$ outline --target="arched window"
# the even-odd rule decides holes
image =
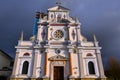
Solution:
[[[61,18],[61,14],[58,14],[57,18],[57,22],[60,22]]]
[[[27,61],[26,60],[23,64],[22,70],[22,74],[27,74],[28,72],[29,62]]]
[[[88,64],[89,72],[89,74],[95,74],[95,72],[94,63],[90,61]]]
[[[29,56],[31,54],[27,53],[24,53],[23,57],[24,56]]]
[[[88,53],[87,56],[92,56],[92,54],[90,53]]]

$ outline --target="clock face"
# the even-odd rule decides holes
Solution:
[[[63,31],[59,30],[56,30],[53,34],[55,39],[61,39],[62,38],[64,34]]]

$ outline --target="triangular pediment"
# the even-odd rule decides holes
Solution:
[[[50,11],[59,11],[57,10],[64,11],[68,11],[70,10],[66,8],[61,6],[57,6],[47,9]]]
[[[67,60],[69,59],[65,57],[60,55],[55,55],[57,56],[53,56],[48,59],[49,60]]]

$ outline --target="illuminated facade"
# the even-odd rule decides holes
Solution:
[[[94,34],[94,41],[88,41],[81,33],[81,24],[78,19],[78,18],[73,19],[69,14],[69,9],[63,7],[59,4],[55,5],[57,6],[48,9],[48,13],[47,14],[39,12],[36,13],[36,17],[35,22],[33,34],[29,41],[24,41],[23,38],[23,34],[22,32],[21,37],[16,48],[16,54],[13,72],[11,76],[11,80],[21,80],[30,79],[35,80],[39,79],[48,80],[73,80],[77,79],[86,80],[93,80],[100,79],[105,80],[105,78],[101,55],[101,50],[100,52],[101,47],[99,47],[98,42]]]

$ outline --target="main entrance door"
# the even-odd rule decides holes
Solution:
[[[54,80],[64,80],[64,67],[60,66],[55,66],[54,69]]]

